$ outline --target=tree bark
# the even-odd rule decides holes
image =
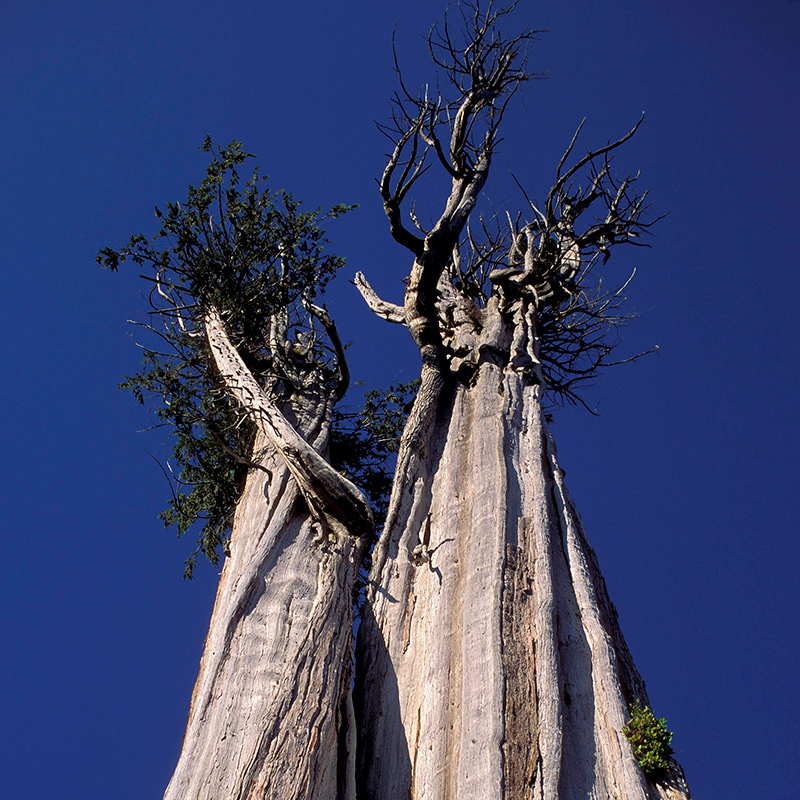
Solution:
[[[330,429],[329,398],[320,384],[308,388],[282,411],[268,400],[229,342],[219,315],[212,309],[206,317],[206,331],[215,363],[232,396],[248,409],[259,427],[253,460],[268,470],[251,470],[236,510],[228,559],[224,566],[192,700],[181,756],[164,800],[244,800],[248,798],[354,800],[354,729],[350,691],[353,636],[352,593],[372,517],[362,494],[331,468],[326,459]]]
[[[503,314],[497,297],[465,318],[460,338],[474,343],[460,373],[465,380],[449,380],[440,394],[431,427],[421,436],[427,445],[413,459],[401,450],[387,525],[374,558],[369,599],[358,635],[356,678],[359,797],[365,800],[472,798],[476,800],[552,800],[689,798],[680,768],[675,763],[663,784],[652,783],[638,767],[623,731],[631,699],[648,705],[646,690],[628,651],[596,560],[566,487],[542,408],[542,389],[533,307],[519,301],[513,313]]]

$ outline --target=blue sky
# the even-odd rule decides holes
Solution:
[[[99,271],[93,259],[99,247],[121,245],[133,231],[154,231],[153,205],[180,199],[205,170],[199,147],[207,133],[220,143],[241,139],[276,188],[288,188],[310,206],[357,202],[361,208],[330,226],[330,239],[349,264],[327,297],[351,353],[351,372],[374,386],[416,376],[416,353],[405,333],[373,319],[346,278],[361,268],[385,298],[399,301],[408,257],[389,237],[375,187],[386,145],[372,122],[386,115],[394,83],[389,42],[396,23],[398,50],[411,85],[429,80],[422,38],[445,4],[341,1],[116,3],[44,1],[7,6],[0,32],[2,179],[2,333],[5,381],[0,385],[4,556],[0,713],[4,795],[87,799],[160,797],[175,765],[213,598],[218,571],[204,564],[191,584],[180,579],[191,542],[178,540],[155,517],[168,498],[164,478],[148,453],[163,451],[163,439],[137,433],[148,421],[116,384],[136,367],[138,355],[125,322],[145,308],[133,268],[115,276]],[[660,354],[606,373],[587,396],[602,416],[569,409],[557,414],[554,430],[562,463],[657,714],[666,716],[696,798],[794,800],[798,701],[797,397],[798,393],[798,123],[800,119],[800,3],[789,0],[546,0],[521,0],[517,18],[545,32],[531,53],[531,68],[547,77],[530,83],[506,122],[504,143],[485,191],[497,209],[524,207],[507,171],[510,167],[535,199],[547,191],[558,158],[584,115],[586,148],[620,136],[645,110],[645,124],[617,158],[621,170],[637,171],[661,214],[651,248],[614,255],[607,268],[610,281],[638,272],[628,295],[640,318],[624,333],[629,354],[659,344]]]

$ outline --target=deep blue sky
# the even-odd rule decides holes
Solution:
[[[409,0],[402,11],[386,0],[130,3],[33,1],[5,5],[0,33],[2,224],[2,484],[5,573],[2,583],[1,754],[3,796],[131,800],[160,797],[174,767],[215,590],[216,570],[203,564],[193,584],[180,580],[190,542],[179,542],[155,517],[168,497],[163,477],[150,456],[164,443],[136,432],[147,423],[132,399],[114,387],[139,359],[125,322],[143,309],[135,268],[114,277],[93,263],[98,248],[153,228],[152,206],[181,198],[206,165],[197,147],[208,132],[221,144],[235,137],[256,155],[273,188],[289,188],[311,206],[344,202],[362,206],[329,229],[335,247],[349,262],[327,301],[351,347],[352,373],[374,385],[415,376],[416,355],[404,332],[374,320],[345,279],[361,268],[386,298],[398,301],[409,258],[389,237],[374,186],[386,144],[372,123],[386,114],[394,83],[389,40],[398,22],[398,49],[412,85],[428,79],[421,38],[445,4]],[[641,132],[619,155],[620,168],[640,171],[659,212],[669,212],[649,250],[629,250],[608,262],[610,280],[638,269],[629,297],[641,317],[626,333],[627,353],[660,344],[660,354],[605,374],[588,396],[602,416],[567,409],[555,421],[561,459],[657,714],[666,716],[697,800],[796,800],[798,698],[797,396],[798,392],[798,129],[800,121],[800,3],[789,0],[520,0],[519,19],[547,31],[532,52],[531,67],[548,78],[529,84],[509,119],[486,193],[498,209],[523,207],[506,166],[540,199],[575,125],[587,115],[585,147],[619,136],[646,110]]]

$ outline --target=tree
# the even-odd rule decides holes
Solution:
[[[249,157],[236,142],[216,152],[208,139],[202,149],[215,155],[199,188],[190,187],[187,200],[156,211],[162,228],[152,241],[139,234],[119,251],[106,247],[97,260],[114,271],[126,260],[148,269],[150,321],[142,324],[155,344],[145,346],[142,371],[123,382],[143,404],[154,401],[157,420],[173,432],[172,501],[161,517],[180,532],[199,529],[198,547],[186,566],[189,578],[199,551],[216,564],[220,545],[227,554],[191,707],[182,754],[165,797],[335,797],[354,755],[350,693],[354,594],[363,553],[373,536],[373,515],[366,497],[342,471],[346,468],[365,489],[379,512],[388,478],[385,465],[408,386],[369,395],[365,412],[355,418],[333,409],[350,384],[344,350],[328,312],[313,301],[343,261],[323,252],[327,242],[319,223],[349,210],[344,206],[304,213],[288,193],[270,194],[256,172],[242,188],[237,168]]]
[[[635,244],[647,227],[645,194],[636,192],[636,177],[615,178],[612,153],[638,130],[581,157],[573,156],[580,128],[566,150],[541,210],[528,200],[529,221],[509,217],[507,229],[474,211],[492,164],[506,105],[527,77],[524,52],[534,33],[505,37],[500,28],[510,10],[460,3],[461,32],[435,27],[428,42],[438,76],[416,95],[401,82],[391,122],[383,129],[393,145],[379,186],[392,237],[413,256],[402,307],[379,300],[363,276],[357,278],[366,302],[383,318],[406,326],[421,352],[421,386],[402,438],[386,525],[377,546],[357,649],[358,784],[366,798],[406,797],[625,798],[689,797],[681,771],[674,759],[657,782],[638,766],[624,731],[630,703],[648,706],[644,683],[633,665],[595,557],[566,488],[547,421],[546,400],[581,402],[578,387],[610,361],[625,286],[609,291],[592,278],[595,265],[620,244]],[[451,188],[426,228],[411,203],[413,230],[405,226],[402,210],[428,166],[445,172]]]
[[[689,798],[682,771],[671,755],[666,727],[633,725],[631,709],[650,712],[645,686],[631,659],[597,563],[564,482],[547,422],[553,403],[583,403],[579,388],[612,361],[626,284],[609,290],[595,274],[617,245],[636,244],[652,223],[634,177],[616,178],[612,154],[639,129],[580,157],[575,155],[580,126],[556,170],[555,181],[539,209],[522,189],[527,211],[504,221],[482,212],[480,204],[507,104],[527,79],[525,52],[535,32],[507,36],[502,30],[512,9],[462,2],[459,33],[445,22],[428,39],[437,79],[415,94],[401,80],[390,123],[381,127],[392,143],[379,188],[392,237],[413,256],[402,306],[381,300],[360,272],[355,282],[368,305],[383,319],[406,326],[422,354],[419,387],[400,439],[393,482],[363,601],[351,698],[352,598],[374,530],[370,504],[381,510],[382,464],[404,410],[403,390],[371,399],[355,431],[334,408],[349,384],[345,359],[333,321],[315,299],[341,260],[323,255],[322,219],[345,211],[301,213],[294,198],[262,191],[256,174],[241,191],[236,167],[247,157],[237,144],[218,152],[200,189],[190,189],[187,205],[168,205],[157,242],[135,237],[119,252],[107,248],[99,259],[114,270],[125,259],[149,266],[153,323],[146,326],[170,346],[167,353],[145,348],[145,369],[125,383],[143,402],[148,392],[161,399],[161,418],[177,432],[175,459],[182,471],[165,521],[185,530],[201,524],[199,550],[213,558],[221,543],[228,551],[192,703],[184,748],[166,798],[586,798]],[[413,199],[429,167],[446,176],[451,188],[425,225]],[[639,751],[648,753],[657,770],[636,763]],[[658,743],[640,740],[656,730]],[[626,736],[636,729],[636,751]]]

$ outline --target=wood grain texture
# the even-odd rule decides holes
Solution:
[[[690,797],[676,763],[666,785],[654,786],[638,767],[622,730],[631,698],[647,704],[644,684],[634,667],[596,561],[567,490],[543,411],[533,315],[521,307],[512,318],[485,319],[476,351],[477,371],[469,383],[452,382],[441,394],[425,457],[407,474],[397,474],[394,492],[398,513],[383,535],[384,557],[373,570],[374,591],[358,636],[356,705],[359,727],[359,796],[371,800],[428,799],[647,800]],[[483,313],[501,314],[495,305]]]
[[[232,395],[251,413],[259,429],[252,459],[267,470],[251,470],[235,514],[229,556],[225,562],[193,696],[181,755],[164,800],[301,800],[353,800],[355,744],[351,695],[353,628],[352,594],[372,516],[361,493],[327,464],[326,453],[330,431],[330,399],[322,388],[307,390],[280,409],[268,399],[229,343],[219,315],[211,312],[206,326],[216,366]],[[327,534],[319,540],[320,515]]]

